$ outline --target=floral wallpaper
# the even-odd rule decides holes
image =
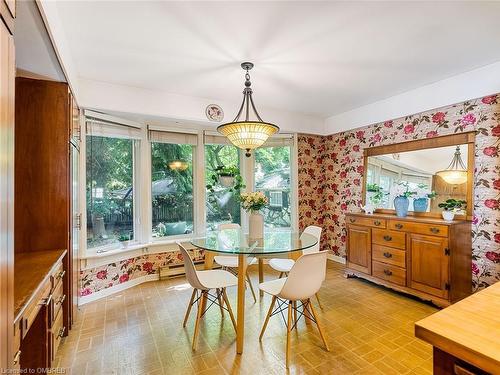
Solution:
[[[97,292],[129,281],[147,275],[158,274],[160,268],[169,265],[183,264],[183,258],[178,250],[161,253],[144,255],[101,266],[94,268],[80,271],[81,285],[80,296],[87,296]],[[192,253],[193,261],[204,260],[203,251],[194,250]]]
[[[322,240],[322,248],[345,258],[346,231],[345,224],[345,212],[357,212],[362,199],[363,155],[363,148],[476,130],[475,164],[473,236],[473,261],[472,268],[474,289],[485,287],[500,280],[500,94],[497,94],[433,110],[324,137],[307,135],[299,135],[299,224],[301,228],[313,224],[321,225],[324,229]]]

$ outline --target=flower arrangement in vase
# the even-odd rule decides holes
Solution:
[[[415,192],[410,190],[410,185],[406,182],[402,181],[402,182],[395,183],[391,189],[391,194],[394,198],[394,205],[397,217],[406,217],[408,213],[409,202],[409,198],[415,194]]]
[[[444,220],[448,221],[452,221],[454,219],[454,215],[462,211],[466,208],[467,204],[465,200],[464,200],[447,199],[446,201],[438,204],[438,207],[443,209],[442,215]]]
[[[416,189],[413,204],[414,212],[426,212],[429,204],[429,199],[434,198],[437,194],[429,189],[427,185],[423,184],[419,184]]]
[[[373,213],[376,208],[381,202],[384,194],[381,188],[378,184],[372,183],[374,184],[367,184],[367,197],[365,205],[361,207],[365,212],[367,214],[373,214]]]
[[[264,220],[263,215],[259,212],[268,205],[268,199],[263,192],[257,191],[258,192],[241,193],[240,197],[240,201],[242,208],[246,211],[250,213],[249,220],[249,238],[256,239],[263,238],[264,230]]]

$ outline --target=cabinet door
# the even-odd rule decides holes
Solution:
[[[367,227],[349,225],[347,229],[348,233],[347,256],[347,263],[348,267],[354,270],[366,273],[371,275],[371,229]]]
[[[419,235],[413,233],[409,235],[410,266],[409,279],[409,287],[442,298],[447,299],[449,293],[448,288],[449,284],[449,257],[446,253],[447,243],[447,238]]]

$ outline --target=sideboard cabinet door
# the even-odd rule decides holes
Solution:
[[[348,241],[347,266],[352,269],[369,274],[371,274],[371,228],[351,225],[348,225]]]
[[[411,260],[411,265],[409,275],[409,287],[447,300],[449,292],[449,252],[447,248],[448,242],[447,238],[420,235],[411,233],[409,236],[409,248]]]

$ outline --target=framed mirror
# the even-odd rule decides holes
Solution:
[[[438,205],[450,199],[466,202],[466,207],[455,214],[455,219],[472,219],[473,203],[474,154],[475,132],[463,133],[364,149],[363,207],[370,202],[375,208],[375,212],[395,214],[394,201],[400,190],[410,193],[408,215],[435,217],[440,217],[443,209]]]

